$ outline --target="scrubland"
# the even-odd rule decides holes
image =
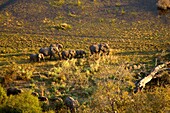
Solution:
[[[139,72],[151,72],[155,66],[155,59],[159,57],[159,63],[163,63],[169,61],[170,41],[170,14],[169,10],[161,12],[156,7],[156,0],[151,0],[144,4],[142,0],[126,0],[122,1],[110,0],[75,0],[26,0],[21,1],[15,0],[2,0],[0,3],[0,81],[1,85],[0,90],[0,111],[5,112],[47,112],[51,113],[56,112],[62,113],[68,111],[62,100],[53,102],[49,99],[58,98],[64,98],[70,96],[78,100],[80,104],[77,111],[81,113],[107,113],[115,112],[122,113],[161,112],[166,113],[170,112],[170,90],[169,85],[170,81],[168,72],[163,72],[162,75],[167,78],[149,82],[143,92],[134,93],[135,82],[141,78]],[[55,59],[49,60],[49,57],[45,57],[45,61],[37,62],[29,62],[29,54],[38,52],[41,47],[47,47],[53,43],[60,43],[64,46],[63,50],[74,49],[83,49],[88,53],[85,58],[81,58],[65,60]],[[90,56],[89,46],[96,43],[108,43],[111,49],[111,54],[107,56]],[[8,97],[5,90],[10,87],[16,87],[24,90],[21,94]],[[31,95],[31,91],[38,92],[40,95],[48,97],[49,102],[39,102],[37,98]]]

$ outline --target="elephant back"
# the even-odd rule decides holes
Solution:
[[[34,59],[36,56],[36,54],[30,54],[30,59]]]
[[[62,50],[63,46],[64,45],[60,44],[56,43],[58,44],[50,44],[50,48],[51,48],[57,52],[60,52]]]
[[[85,56],[86,54],[87,53],[83,50],[76,50],[75,58],[76,56],[76,58]]]
[[[41,48],[39,49],[39,53],[41,53],[45,56],[48,56],[50,51],[49,52],[49,48],[47,47],[43,48]]]
[[[69,51],[62,51],[61,55],[62,53],[62,56],[69,56]]]
[[[98,53],[100,48],[99,49],[99,45],[95,44],[94,44],[89,47],[92,54],[93,53]]]

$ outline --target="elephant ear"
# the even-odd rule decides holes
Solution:
[[[105,48],[109,49],[109,45],[106,43],[104,44]]]
[[[42,58],[45,56],[43,54],[38,54],[40,55],[37,57]]]
[[[39,53],[38,56],[38,58],[42,58],[43,56],[43,54]]]
[[[76,51],[75,50],[71,50],[69,51],[71,55],[75,55],[76,53]]]
[[[57,44],[58,49],[60,50],[64,47],[63,46],[62,44]]]
[[[41,54],[37,54],[37,57],[40,58],[41,56]]]
[[[106,47],[102,44],[99,44],[99,48],[100,50],[104,50],[105,48]]]
[[[58,47],[51,47],[50,50],[51,48],[51,52],[56,53],[54,52],[59,52],[59,51]]]

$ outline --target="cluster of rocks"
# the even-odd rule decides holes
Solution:
[[[166,10],[166,9],[170,8],[170,0],[158,0],[156,5],[157,5],[158,8]]]

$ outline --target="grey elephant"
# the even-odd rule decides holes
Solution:
[[[101,44],[96,44],[92,45],[89,47],[91,54],[91,55],[96,54],[104,54],[109,55],[110,51],[110,48],[108,44],[106,43],[99,43]]]
[[[69,50],[65,51],[62,51],[61,56],[62,54],[62,59],[71,59],[75,57],[76,53],[76,51],[74,50]]]
[[[59,51],[61,51],[63,47],[63,45],[59,43],[55,44],[51,44],[50,47],[57,47]]]
[[[56,60],[56,58],[55,54],[58,53],[59,58],[61,58],[60,53],[63,47],[63,46],[64,45],[60,44],[56,43],[58,44],[52,44],[48,47],[42,48],[39,49],[39,53],[41,53],[45,56],[50,56],[50,58],[51,60],[53,56]]]
[[[33,62],[31,61],[36,62],[40,62],[41,60],[45,60],[44,55],[42,53],[38,53],[36,54],[30,54],[30,62]]]
[[[86,52],[83,50],[76,50],[76,53],[75,58],[82,58],[86,56]]]

